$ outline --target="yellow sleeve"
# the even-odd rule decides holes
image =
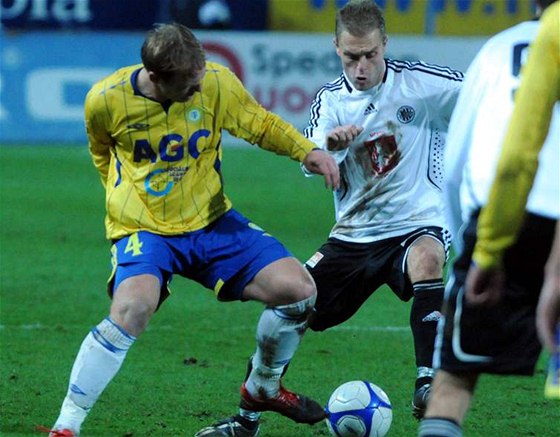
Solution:
[[[516,93],[514,109],[504,141],[495,179],[490,192],[489,199],[479,218],[476,245],[472,260],[482,268],[489,269],[498,266],[501,262],[504,250],[513,244],[524,218],[526,202],[538,168],[538,156],[547,135],[554,105],[560,98],[560,4],[556,3],[548,8],[542,17],[538,35],[531,46],[527,63],[522,71],[520,85]]]
[[[93,87],[89,92],[86,97],[84,109],[85,113],[85,123],[89,146],[89,150],[93,160],[94,165],[99,173],[101,181],[104,187],[106,186],[111,156],[111,150],[113,145],[113,141],[107,129],[108,106],[105,101],[103,92],[99,83]]]
[[[224,99],[227,107],[224,123],[224,128],[234,136],[241,138],[252,144],[257,144],[262,148],[276,153],[280,155],[286,155],[297,161],[303,161],[306,155],[317,146],[302,135],[295,127],[278,116],[262,107],[250,94],[235,75],[229,71],[228,84],[229,91]]]

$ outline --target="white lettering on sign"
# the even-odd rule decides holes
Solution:
[[[34,70],[28,74],[25,86],[25,98],[30,117],[40,120],[73,121],[83,120],[83,102],[86,94],[90,87],[97,81],[111,73],[112,69],[78,68],[46,68]],[[83,94],[79,96],[72,96],[72,102],[68,101],[70,91],[83,88]]]
[[[49,0],[14,0],[9,7],[5,6],[3,1],[0,7],[0,16],[7,20],[15,18],[25,13],[29,6],[29,21],[42,21],[55,20],[59,22],[66,23],[74,21],[82,23],[92,20],[92,14],[90,6],[90,0],[55,0],[51,2],[49,10]]]
[[[274,50],[275,48],[268,45],[260,44],[255,44],[252,50],[252,54],[254,62],[252,68],[258,75],[267,74],[274,78],[297,74],[301,75],[312,76],[317,73],[329,75],[339,75],[341,67],[339,59],[334,49],[327,45],[328,49],[320,53],[309,51],[299,51],[297,48],[303,46],[303,43],[288,50]]]

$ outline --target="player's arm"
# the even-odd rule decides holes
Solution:
[[[417,84],[419,91],[423,93],[425,101],[430,111],[430,116],[432,123],[446,131],[463,86],[464,74],[460,71],[449,67],[421,62],[419,63],[427,70],[435,74],[420,75],[416,76]]]
[[[325,181],[325,187],[335,189],[339,187],[340,181],[339,167],[335,160],[329,154],[322,150],[318,149],[314,149],[308,153],[302,163],[302,164],[307,171],[311,173],[324,175]]]
[[[263,108],[245,88],[239,80],[231,71],[225,69],[220,71],[219,78],[220,96],[221,100],[220,104],[226,107],[226,114],[223,120],[223,127],[234,136],[245,140],[262,148],[282,155],[286,155],[297,161],[302,162],[306,155],[314,148],[313,144],[303,138],[292,125],[284,121],[277,115],[270,112]]]
[[[315,150],[316,145],[296,130],[294,126],[282,119],[277,115],[263,108],[248,92],[234,74],[226,70],[224,80],[228,82],[221,85],[227,86],[228,92],[224,98],[227,106],[224,128],[228,130],[234,136],[245,139],[252,144],[257,144],[263,149],[275,152],[280,155],[286,155],[304,164],[309,171],[323,175],[325,179],[325,185],[331,188],[337,188],[339,184],[339,171],[338,166],[332,157],[325,153]]]
[[[363,130],[363,126],[357,126],[352,124],[352,125],[337,126],[327,133],[326,138],[326,147],[328,151],[332,152],[341,151],[347,149],[350,145],[358,136]]]
[[[441,118],[447,123],[449,123],[464,83],[464,78],[462,73],[456,71],[457,76],[455,80],[448,80],[445,82],[445,86],[437,99],[437,106]]]
[[[94,165],[99,173],[101,181],[105,188],[109,170],[111,154],[111,149],[113,142],[109,134],[106,129],[105,116],[106,110],[104,101],[99,96],[98,92],[95,87],[88,93],[85,103],[85,122],[89,145],[89,149]]]
[[[334,157],[338,164],[344,160],[347,154],[347,150],[350,145],[363,130],[363,127],[354,125],[340,125],[336,111],[340,104],[330,94],[320,90],[311,105],[310,110],[310,119],[308,125],[304,131],[305,136],[315,143],[316,147],[326,150]]]

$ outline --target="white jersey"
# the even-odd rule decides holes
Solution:
[[[341,173],[341,187],[334,192],[336,223],[329,236],[351,242],[370,242],[406,234],[424,226],[446,227],[442,194],[443,172],[443,150],[450,117],[458,96],[463,77],[462,73],[449,68],[418,62],[386,60],[386,74],[380,84],[367,91],[356,90],[343,73],[337,80],[326,85],[319,90],[310,109],[310,122],[304,133],[319,147],[326,150],[326,135],[337,126],[352,124],[363,127],[363,131],[347,150],[332,152],[339,165]]]
[[[494,36],[484,45],[467,70],[464,84],[451,121],[444,159],[446,172],[445,196],[449,209],[449,219],[454,233],[458,232],[462,223],[467,221],[473,212],[485,205],[493,181],[502,143],[513,109],[513,97],[519,82],[520,69],[526,58],[530,42],[536,37],[539,21],[527,21],[510,28]],[[560,218],[560,184],[558,170],[560,159],[560,138],[559,105],[556,105],[548,136],[539,156],[539,166],[526,208],[533,213],[552,218]]]

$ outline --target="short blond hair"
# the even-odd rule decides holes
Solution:
[[[342,32],[346,31],[354,36],[361,37],[376,29],[379,29],[384,39],[386,37],[385,20],[383,12],[377,4],[372,0],[351,0],[345,6],[338,10],[336,16],[335,31],[336,39],[338,40]]]
[[[205,54],[201,44],[192,32],[186,26],[176,23],[171,24],[159,24],[149,31],[141,49],[141,56],[144,67],[162,77],[169,77],[178,72],[195,75],[199,71],[203,69],[205,65]]]

